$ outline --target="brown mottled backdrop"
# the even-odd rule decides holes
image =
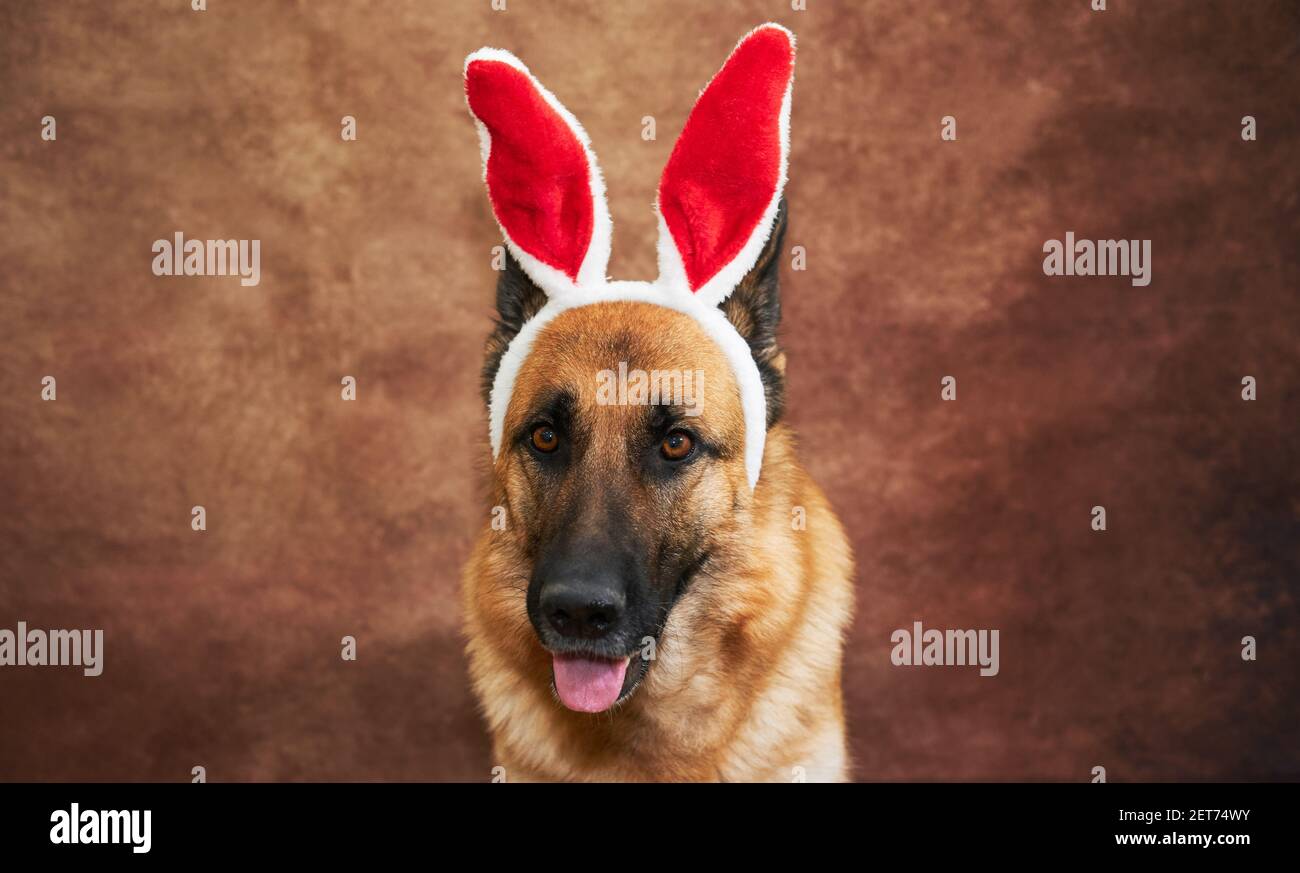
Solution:
[[[787,2],[510,2],[502,14],[483,0],[448,2],[208,2],[18,2],[0,10],[0,625],[106,629],[105,674],[90,680],[75,669],[0,668],[0,779],[186,780],[197,763],[215,780],[484,780],[489,749],[468,690],[458,634],[458,570],[486,513],[481,479],[488,448],[477,376],[494,293],[489,249],[500,241],[480,181],[478,144],[460,89],[463,56],[484,43],[516,51],[586,125],[605,168],[615,222],[614,277],[652,277],[654,184],[694,97],[744,31],[769,18],[788,24],[799,36],[790,177],[791,243],[806,246],[808,271],[783,275],[792,418],[807,463],[841,514],[858,556],[858,612],[843,671],[859,779],[1086,779],[1099,763],[1113,780],[1300,778],[1297,583],[1300,579],[1300,175],[1299,16],[1293,3],[1112,1],[1098,14],[1083,0],[1004,2]],[[891,667],[889,633],[919,618],[931,627],[1000,628],[1002,673]],[[1154,282],[1043,276],[1041,247],[1064,236],[1152,239]],[[153,277],[151,243],[181,230],[191,238],[259,238],[263,280]],[[940,142],[940,117],[958,118],[958,141]],[[356,375],[359,400],[340,401],[340,378]],[[357,117],[359,140],[340,141],[341,116]],[[942,376],[958,378],[958,401],[940,402]],[[208,531],[190,531],[192,505],[207,507]],[[360,641],[355,664],[338,657],[346,634]],[[1108,531],[1089,529],[1095,504],[1108,508]],[[1258,118],[1258,142],[1241,140],[1244,114]],[[1258,638],[1258,661],[1241,660],[1242,636]],[[43,115],[57,117],[57,141],[40,140]],[[43,376],[57,377],[57,401],[41,402]],[[1255,403],[1239,397],[1244,375],[1259,380]],[[640,139],[644,115],[657,118],[658,141]]]

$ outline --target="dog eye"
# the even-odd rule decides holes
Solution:
[[[661,444],[660,451],[664,458],[671,461],[679,461],[689,457],[694,447],[693,440],[689,434],[681,430],[673,430],[667,434]]]
[[[531,440],[533,447],[540,452],[545,453],[550,453],[555,451],[558,447],[559,442],[558,435],[552,427],[546,425],[542,425],[535,428],[532,433]]]

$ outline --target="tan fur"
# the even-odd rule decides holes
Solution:
[[[759,486],[751,495],[745,481],[742,453],[743,419],[735,382],[723,355],[690,317],[649,304],[622,302],[591,305],[562,314],[543,330],[516,383],[506,422],[506,434],[529,423],[522,418],[537,393],[563,384],[578,394],[581,414],[596,420],[594,448],[586,455],[576,489],[628,473],[623,443],[630,407],[596,405],[596,373],[626,359],[633,368],[705,370],[704,413],[691,423],[735,450],[699,469],[686,487],[667,496],[642,488],[627,523],[656,525],[671,537],[683,519],[704,520],[715,539],[711,560],[674,606],[646,677],[632,696],[609,712],[592,715],[569,711],[553,697],[550,659],[528,622],[524,600],[531,569],[526,531],[529,514],[548,511],[533,493],[525,459],[505,445],[493,468],[493,502],[507,508],[506,531],[483,530],[464,573],[463,597],[471,679],[493,738],[494,765],[504,766],[507,780],[698,780],[753,781],[842,780],[849,777],[840,679],[842,639],[852,608],[852,561],[845,535],[826,499],[795,458],[792,434],[781,423],[769,430]],[[806,510],[806,530],[794,530],[795,506]]]

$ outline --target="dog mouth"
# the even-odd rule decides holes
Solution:
[[[573,711],[587,713],[598,713],[606,711],[630,697],[645,674],[647,662],[636,654],[615,658],[569,653],[552,653],[553,685],[556,696],[565,707]]]
[[[630,658],[609,659],[578,655],[553,654],[553,673],[554,687],[560,702],[568,708],[577,712],[598,713],[610,708],[622,697]]]
[[[599,713],[607,711],[630,698],[640,685],[649,671],[654,649],[666,625],[670,611],[680,598],[691,581],[709,559],[711,554],[706,550],[693,560],[679,576],[670,601],[662,606],[655,626],[639,636],[640,644],[628,654],[612,654],[628,644],[628,639],[620,634],[613,635],[620,641],[608,640],[605,646],[559,641],[552,635],[544,633],[539,622],[533,621],[543,645],[552,658],[552,690],[559,702],[570,710],[583,713]],[[640,647],[651,643],[650,654]]]

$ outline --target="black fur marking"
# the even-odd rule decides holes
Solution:
[[[770,428],[780,420],[784,412],[785,392],[782,352],[776,339],[781,313],[779,287],[779,269],[787,221],[787,203],[782,198],[768,239],[755,265],[720,306],[735,328],[748,343],[764,384],[767,413],[767,427]]]
[[[532,282],[515,258],[506,250],[506,267],[498,281],[496,296],[497,317],[486,344],[486,357],[481,376],[481,391],[485,404],[490,401],[490,394],[502,357],[508,346],[527,320],[531,319],[547,300],[544,292]]]

